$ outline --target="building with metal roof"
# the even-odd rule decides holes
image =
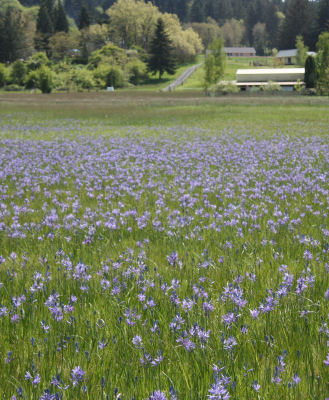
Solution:
[[[296,64],[297,49],[290,49],[286,50],[281,50],[277,53],[276,58],[277,59],[281,62],[286,65],[292,65]],[[307,52],[307,55],[310,55],[315,56],[316,54],[317,53],[313,52],[309,51],[311,52]]]
[[[252,47],[225,47],[224,50],[227,56],[230,57],[252,57],[256,56],[256,50]]]
[[[238,69],[236,73],[236,85],[242,89],[240,90],[247,90],[253,87],[265,86],[271,83],[275,83],[281,86],[282,89],[293,90],[295,85],[300,84],[304,84],[304,80],[305,68],[267,68],[265,69]]]

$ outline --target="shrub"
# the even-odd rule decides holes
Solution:
[[[107,44],[109,45],[104,46],[99,50],[94,51],[89,58],[88,69],[92,69],[96,68],[101,64],[107,63],[110,64],[123,65],[127,61],[127,57],[125,51],[116,46],[112,44]]]
[[[72,71],[71,78],[74,83],[77,87],[77,88],[86,89],[90,90],[96,86],[96,83],[94,79],[93,74],[91,71],[84,69],[79,69],[81,70],[76,70]]]
[[[2,87],[6,84],[7,78],[7,70],[4,64],[0,64],[0,87]]]
[[[102,88],[106,88],[108,86],[112,86],[116,88],[119,88],[124,86],[124,79],[122,70],[118,67],[105,64],[100,64],[94,72],[94,77],[98,86]]]
[[[305,63],[305,75],[304,79],[305,83],[305,87],[308,89],[309,88],[315,88],[316,84],[316,65],[315,60],[313,56],[308,56]]]
[[[44,66],[39,70],[39,78],[38,83],[39,87],[43,94],[44,93],[51,93],[53,87],[52,74],[51,70],[48,67]]]
[[[260,86],[260,91],[263,91],[267,93],[271,93],[272,94],[277,93],[282,91],[282,89],[280,85],[274,82],[269,81],[267,84]]]
[[[128,76],[129,82],[135,85],[139,84],[147,78],[147,67],[145,63],[140,60],[136,59],[133,60],[126,64],[126,69]]]
[[[213,91],[216,96],[231,94],[238,93],[240,90],[237,85],[233,84],[235,83],[225,82],[220,82],[209,90]]]
[[[112,67],[111,67],[106,77],[106,86],[112,86],[115,88],[120,88],[124,86],[124,82],[122,70],[118,67],[114,66]]]
[[[49,66],[50,62],[45,52],[39,52],[32,55],[27,62],[27,66],[28,70],[35,70],[39,69],[43,66]]]
[[[28,73],[25,79],[25,85],[26,89],[31,89],[38,88],[39,82],[39,75],[38,71],[34,71],[34,70]]]
[[[11,84],[9,85],[4,86],[4,90],[6,91],[13,92],[25,90],[24,89],[22,86],[15,84]]]
[[[13,63],[11,73],[11,80],[13,84],[16,84],[22,86],[24,83],[24,81],[26,73],[26,68],[24,63],[20,60],[17,60]]]

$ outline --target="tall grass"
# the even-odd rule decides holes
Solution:
[[[122,94],[115,98],[75,96],[69,106],[67,97],[29,97],[30,103],[18,104],[23,97],[2,97],[0,152],[0,355],[0,399],[175,399],[325,399],[328,395],[328,312],[329,290],[328,243],[328,149],[326,98],[311,106],[302,100],[281,106],[276,98],[271,104],[243,104],[243,98],[230,103],[186,97],[140,95],[132,99]]]

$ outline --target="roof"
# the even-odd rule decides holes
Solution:
[[[281,50],[277,53],[276,57],[280,58],[283,57],[295,57],[297,54],[297,49],[290,49],[288,50]]]
[[[256,53],[256,50],[252,47],[225,47],[224,49],[225,53]]]
[[[252,74],[257,75],[280,74],[287,74],[285,73],[293,74],[297,74],[304,73],[306,69],[302,68],[267,68],[265,69],[238,69],[236,73],[238,75],[244,75],[244,74],[248,75]]]
[[[305,83],[302,81],[284,81],[280,82],[274,81],[276,82],[236,82],[235,85],[238,86],[269,86],[272,84],[278,85],[281,86],[293,86],[299,84],[301,85]]]

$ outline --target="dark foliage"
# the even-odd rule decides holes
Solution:
[[[91,22],[90,14],[87,6],[84,2],[81,7],[81,8],[78,21],[78,26],[80,30],[85,28],[89,27],[89,26]]]
[[[0,62],[11,62],[22,56],[24,52],[25,40],[25,35],[23,29],[23,19],[21,11],[12,8],[8,8],[4,13],[0,13]]]
[[[175,70],[175,62],[172,51],[172,44],[167,32],[166,32],[163,20],[160,17],[158,20],[154,37],[151,43],[150,52],[150,57],[148,61],[148,68],[150,72],[155,73],[159,72],[159,78],[160,80],[164,72],[166,72],[170,74],[174,74]]]
[[[305,63],[305,77],[304,75],[305,87],[308,88],[315,88],[316,84],[316,76],[317,74],[316,69],[316,65],[315,60],[313,56],[308,56]]]

